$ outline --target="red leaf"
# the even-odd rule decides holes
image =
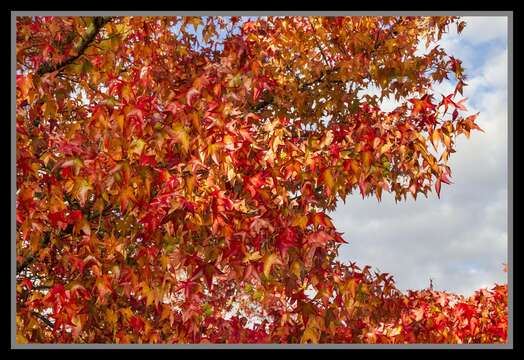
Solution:
[[[137,332],[143,331],[145,326],[145,324],[141,317],[136,316],[132,316],[129,320],[129,323],[132,328]]]
[[[199,94],[199,91],[196,89],[192,88],[187,92],[186,97],[186,102],[189,106],[193,106],[193,101],[195,97]]]
[[[140,157],[140,158],[139,162],[141,166],[150,165],[155,166],[157,163],[155,157],[156,156],[151,156],[143,154]]]
[[[27,278],[24,278],[22,281],[22,282],[26,287],[29,290],[31,290],[33,286],[31,281]]]
[[[69,218],[70,219],[72,224],[76,223],[83,218],[83,216],[82,211],[78,210],[75,210],[70,213]]]
[[[456,108],[456,109],[464,111],[467,111],[467,108],[462,104],[468,99],[466,98],[463,99],[458,102],[454,104]]]
[[[297,239],[294,229],[288,227],[281,233],[277,239],[277,243],[276,244],[283,257],[284,257],[290,247],[298,246]]]
[[[435,185],[435,189],[437,193],[438,197],[439,198],[440,198],[441,182],[440,176],[436,181]]]

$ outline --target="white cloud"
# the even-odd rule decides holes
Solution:
[[[484,69],[484,73],[483,77],[489,85],[493,86],[500,89],[507,89],[508,73],[508,59],[507,48],[503,51],[499,52],[499,54],[490,62],[487,65]]]
[[[508,73],[508,58],[507,47],[501,51],[500,48],[496,53],[486,54],[484,66],[481,69],[474,77],[467,81],[468,86],[465,89],[465,94],[470,97],[474,95],[484,97],[493,97],[498,92],[502,92],[507,97]],[[487,105],[484,101],[478,101],[481,107]],[[492,103],[491,105],[504,105],[499,103]]]
[[[508,19],[507,17],[493,16],[473,16],[471,17],[463,17],[462,20],[466,21],[466,26],[460,36],[464,38],[467,41],[475,45],[496,40],[503,40],[507,39]]]

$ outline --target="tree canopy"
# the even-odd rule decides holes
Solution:
[[[327,214],[350,195],[381,198],[384,192],[394,193],[397,201],[441,191],[441,183],[450,184],[451,169],[448,164],[457,137],[480,129],[466,107],[462,92],[467,83],[461,61],[437,46],[442,35],[452,27],[460,32],[466,24],[457,17],[148,17],[17,17],[16,49],[17,275],[17,342],[140,343],[271,343],[506,342],[507,333],[507,287],[501,284],[467,298],[430,289],[404,294],[395,288],[392,276],[337,260],[338,249],[345,241]],[[455,90],[450,94],[435,94],[434,85],[448,80]],[[380,102],[389,97],[400,104],[392,111],[381,111]]]

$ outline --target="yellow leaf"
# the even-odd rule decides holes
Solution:
[[[301,229],[305,229],[307,225],[308,219],[309,218],[305,215],[299,215],[295,217],[294,217],[292,221],[292,226],[297,226],[301,228]]]
[[[258,252],[260,251],[257,251],[246,255],[243,260],[243,263],[247,263],[251,261],[255,261],[261,259],[262,257],[262,255]]]
[[[45,111],[44,115],[46,118],[54,116],[57,110],[56,105],[54,101],[50,101],[45,103]]]
[[[391,333],[390,331],[389,336],[396,336],[401,334],[401,326],[398,326],[391,330]]]
[[[123,316],[124,314],[125,319],[128,319],[132,317],[133,315],[133,313],[130,307],[129,307],[118,310],[122,313]]]
[[[121,93],[121,97],[128,102],[129,102],[131,93],[131,89],[130,89],[129,85],[124,85],[122,88]]]
[[[235,178],[236,174],[234,170],[234,167],[230,165],[227,165],[228,170],[227,171],[227,177],[230,182]]]
[[[17,333],[16,336],[16,343],[23,344],[27,344],[28,342],[27,338],[23,335],[19,333]]]
[[[292,264],[291,269],[292,273],[298,278],[300,278],[301,272],[301,267],[302,267],[300,263],[296,259]]]
[[[115,121],[118,125],[120,129],[120,131],[123,131],[124,127],[124,115],[117,111],[113,112],[110,119],[111,121]]]
[[[224,136],[223,140],[226,149],[230,149],[230,150],[234,149],[234,140],[232,136],[228,135]]]
[[[424,146],[417,143],[414,144],[415,149],[419,151],[424,159],[426,160],[432,169],[435,173],[439,173],[439,170],[436,164],[432,155],[428,154]]]
[[[277,152],[279,145],[283,144],[282,137],[283,133],[283,129],[279,129],[275,131],[275,136],[272,141],[272,148],[273,152]]]
[[[149,306],[154,303],[156,299],[154,291],[149,290],[147,294],[146,306]]]
[[[380,150],[380,154],[382,154],[386,152],[392,147],[392,143],[387,143],[383,145],[382,145]]]
[[[161,265],[164,270],[167,270],[167,268],[169,260],[167,256],[163,255],[161,255],[160,259]]]
[[[208,146],[208,151],[207,149],[208,155],[209,157],[210,155],[212,159],[218,166],[219,164],[219,158],[220,160],[219,152],[221,145],[217,143],[213,143]]]
[[[366,151],[362,153],[362,161],[364,169],[369,169],[371,162],[372,158],[372,154],[370,151]]]
[[[451,138],[446,134],[442,134],[443,140],[445,145],[447,149],[450,149],[451,145]]]
[[[187,188],[188,194],[192,195],[193,193],[194,186],[196,182],[196,178],[195,174],[192,175],[185,178],[185,184]]]
[[[146,144],[144,140],[140,139],[136,139],[130,144],[129,153],[130,154],[135,154],[139,156],[142,154],[144,147]]]
[[[90,183],[85,179],[78,177],[75,182],[75,186],[73,190],[74,197],[78,200],[79,200],[81,206],[84,206],[87,199],[88,191],[93,189]]]
[[[120,34],[124,34],[124,35],[129,32],[130,32],[131,28],[129,25],[130,24],[122,23],[120,24],[116,24],[115,27],[118,33]]]
[[[315,328],[311,328],[309,327],[304,331],[303,335],[301,339],[301,343],[318,343],[319,337],[320,337],[319,330]]]
[[[106,310],[106,317],[110,324],[114,325],[116,324],[118,320],[118,316],[112,309],[108,308]]]
[[[30,237],[31,247],[31,251],[35,254],[38,250],[40,246],[41,237],[39,233],[37,232],[31,232]]]
[[[352,298],[354,298],[356,294],[356,291],[357,285],[355,281],[355,279],[351,279],[350,281],[349,279],[348,287]]]
[[[181,144],[182,150],[186,153],[188,152],[190,143],[189,140],[189,136],[184,127],[183,124],[179,123],[175,123],[174,125],[173,123],[173,129],[177,137],[176,141]]]
[[[439,173],[439,170],[435,162],[433,157],[431,155],[427,155],[423,154],[424,159],[428,162],[431,168],[435,173]]]
[[[271,268],[274,264],[282,264],[277,254],[273,253],[265,256],[264,264],[263,269],[264,276],[267,278],[270,274]]]
[[[172,312],[168,306],[164,305],[162,307],[161,320],[165,320],[165,319],[169,318],[169,317],[172,313]]]
[[[197,113],[192,113],[191,115],[191,119],[193,127],[197,130],[197,132],[201,133],[202,130],[201,129],[200,121],[199,117]]]
[[[333,176],[330,169],[328,167],[325,171],[324,169],[323,176],[324,180],[330,191],[332,192],[335,185],[335,180],[334,182]]]
[[[334,135],[332,130],[328,130],[321,143],[320,144],[320,148],[325,148],[323,147],[331,145],[332,142],[334,138]]]
[[[434,147],[437,148],[438,140],[439,142],[441,138],[440,135],[440,131],[436,129],[432,132],[431,141]]]
[[[307,328],[305,330],[301,339],[301,343],[318,343],[321,333],[321,327],[319,321],[316,317],[312,317],[308,320],[307,324]]]
[[[258,37],[255,34],[251,33],[247,36],[247,40],[250,41],[258,41]]]

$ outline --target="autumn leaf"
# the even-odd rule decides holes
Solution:
[[[298,215],[294,217],[291,224],[293,226],[297,226],[302,229],[305,229],[307,225],[308,221],[308,217],[305,215]]]
[[[331,170],[328,168],[326,169],[325,169],[322,175],[323,175],[323,179],[327,187],[327,192],[328,196],[332,194],[334,194],[333,193],[335,189],[335,181],[332,174]]]
[[[246,255],[242,261],[242,262],[247,263],[251,261],[256,261],[262,258],[262,255],[257,251],[255,251],[255,252],[247,254]]]
[[[190,144],[189,136],[183,124],[179,123],[175,123],[173,126],[173,130],[176,137],[176,141],[180,143],[182,147],[182,149],[186,154],[189,150],[189,142]]]
[[[272,254],[268,254],[264,256],[263,263],[263,273],[266,278],[268,278],[270,273],[271,269],[275,264],[282,265],[282,263],[277,254],[273,253]]]
[[[72,191],[73,196],[78,200],[81,206],[84,206],[87,200],[88,192],[93,189],[93,188],[89,181],[83,178],[78,177],[75,181]]]
[[[306,329],[305,329],[300,342],[303,343],[318,343],[320,338],[321,330],[320,326],[316,317],[312,317],[314,318],[308,320],[308,323]]]

